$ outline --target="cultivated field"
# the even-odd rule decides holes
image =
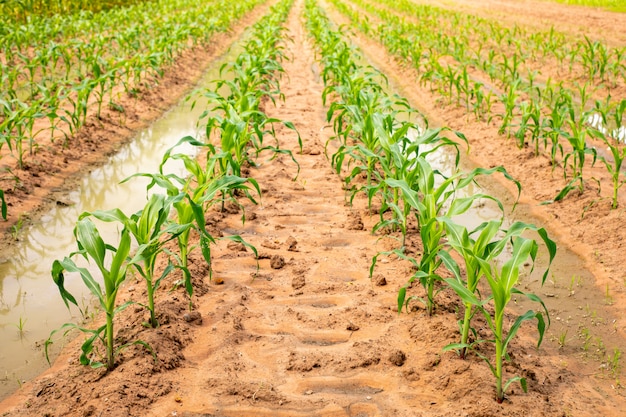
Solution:
[[[15,29],[2,32],[0,123],[0,183],[5,251],[19,249],[21,232],[65,200],[77,181],[196,87],[191,99],[205,111],[198,119],[199,134],[174,140],[157,170],[137,173],[127,181],[145,180],[148,189],[142,211],[97,208],[76,217],[75,247],[63,257],[49,260],[50,274],[41,277],[78,318],[37,342],[39,356],[62,349],[52,367],[0,403],[1,416],[619,416],[626,405],[621,379],[625,338],[624,181],[626,86],[626,17],[620,13],[542,1],[312,0],[182,2],[165,0],[79,13],[64,9],[27,21],[22,12],[4,13]],[[221,68],[219,80],[199,87],[194,84],[233,42],[240,53]],[[94,299],[99,312],[88,314],[76,286]],[[183,162],[186,175],[174,175],[163,168],[173,161]],[[22,317],[14,330],[22,337],[34,323]]]

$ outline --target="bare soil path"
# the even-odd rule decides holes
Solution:
[[[314,75],[319,71],[301,19],[303,0],[297,0],[287,24],[293,42],[286,43],[292,60],[284,63],[286,73],[281,86],[287,100],[267,112],[293,122],[304,139],[304,151],[299,155],[295,135],[288,129],[278,131],[281,146],[293,150],[302,170],[295,182],[296,168],[289,158],[283,156],[250,171],[264,191],[260,206],[246,205],[246,224],[241,226],[241,212],[209,213],[209,223],[224,234],[238,233],[259,249],[261,259],[258,274],[253,254],[237,245],[222,243],[214,250],[214,274],[212,283],[199,260],[193,272],[197,286],[194,315],[188,313],[182,290],[160,294],[158,307],[163,310],[160,330],[140,329],[145,313],[139,307],[117,324],[122,339],[131,340],[138,335],[160,352],[158,366],[139,348],[125,351],[116,370],[108,375],[78,365],[78,342],[71,343],[52,369],[0,404],[0,415],[17,416],[354,416],[620,416],[626,402],[620,391],[611,387],[613,380],[589,374],[590,365],[581,362],[577,352],[559,350],[556,343],[546,343],[537,351],[535,334],[524,328],[512,345],[512,361],[507,367],[507,375],[525,375],[530,382],[527,395],[514,386],[508,400],[499,405],[494,400],[493,379],[485,363],[474,355],[465,361],[440,349],[457,338],[458,301],[450,293],[439,294],[440,310],[430,319],[422,309],[399,316],[395,309],[397,291],[412,273],[407,265],[396,261],[380,262],[374,282],[368,279],[369,260],[378,251],[389,248],[391,240],[369,234],[373,221],[361,200],[347,207],[341,181],[332,173],[322,149],[327,136],[321,97],[322,86]],[[496,138],[474,151],[488,165],[494,160],[520,160],[517,149],[494,145]],[[447,121],[457,115],[438,108],[432,99],[433,122]],[[367,45],[382,61],[391,62],[374,44]],[[530,203],[539,191],[531,190],[524,200]],[[489,131],[475,130],[469,136],[489,135]],[[524,166],[515,175],[539,168]],[[382,69],[393,72],[401,70],[391,65]],[[403,73],[405,82],[410,85],[410,73]],[[418,94],[410,99],[431,100]],[[494,354],[486,347],[483,354]]]

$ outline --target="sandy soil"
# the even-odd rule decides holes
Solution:
[[[70,343],[51,369],[0,404],[0,415],[19,416],[532,416],[619,416],[626,401],[614,378],[599,369],[600,361],[582,355],[579,347],[560,349],[555,340],[547,340],[537,351],[535,335],[525,327],[511,346],[512,360],[506,367],[507,376],[524,375],[530,383],[527,395],[514,385],[505,404],[495,403],[492,377],[485,363],[474,355],[464,361],[440,348],[457,340],[458,301],[451,293],[440,293],[438,314],[429,319],[418,305],[411,314],[396,314],[396,293],[412,273],[408,265],[397,261],[381,261],[373,281],[368,280],[369,261],[376,252],[391,247],[393,240],[369,234],[373,221],[362,200],[348,207],[340,180],[333,174],[322,151],[327,132],[321,100],[321,85],[315,77],[316,64],[301,21],[302,0],[297,0],[287,25],[294,40],[286,45],[293,59],[285,63],[286,75],[282,84],[286,100],[268,113],[293,121],[304,139],[304,150],[297,158],[303,170],[295,182],[296,169],[289,158],[278,158],[250,171],[263,189],[262,203],[255,207],[245,202],[247,222],[242,226],[237,209],[207,213],[210,225],[224,235],[238,233],[259,249],[259,272],[253,254],[240,246],[222,242],[215,248],[213,282],[198,256],[193,268],[196,290],[194,310],[190,313],[182,290],[158,294],[160,329],[144,329],[139,323],[147,318],[143,309],[129,309],[117,324],[119,342],[142,338],[158,351],[158,363],[142,348],[132,346],[121,354],[117,368],[109,374],[79,366],[77,359],[80,339]],[[358,38],[385,72],[408,87],[408,97],[425,111],[433,124],[449,125],[466,133],[472,144],[471,158],[486,166],[503,164],[526,186],[522,200],[530,214],[550,228],[563,248],[570,247],[584,256],[600,287],[610,283],[615,302],[609,307],[618,319],[607,327],[615,328],[614,338],[624,347],[623,259],[620,248],[625,237],[614,225],[623,223],[624,210],[610,211],[605,200],[589,206],[595,198],[592,192],[549,206],[537,206],[563,184],[558,175],[552,176],[546,159],[532,158],[497,136],[495,127],[470,122],[457,110],[441,107],[433,96],[408,82],[415,74],[394,64],[379,46]],[[294,134],[287,129],[278,131],[282,146],[297,152]],[[508,192],[504,184],[495,184],[503,195]],[[415,248],[417,237],[414,231],[409,244]],[[486,346],[481,353],[494,354]],[[589,208],[581,221],[583,207]],[[130,288],[139,291],[140,282]]]
[[[616,13],[597,8],[578,6],[571,6],[565,7],[561,4],[547,0],[454,0],[450,1],[438,0],[414,0],[418,3],[432,4],[445,8],[466,12],[512,25],[516,24],[533,28],[537,30],[548,30],[553,25],[557,31],[568,33],[577,37],[587,36],[593,39],[600,39],[612,46],[623,46],[626,41],[626,34],[623,30],[626,20],[626,15],[622,13]]]

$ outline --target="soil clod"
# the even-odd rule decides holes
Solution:
[[[286,263],[284,259],[285,258],[280,255],[273,255],[270,260],[270,265],[272,269],[280,269],[284,267]]]
[[[246,248],[244,244],[240,242],[229,242],[227,246],[227,248],[233,251],[240,252],[246,252]]]
[[[376,274],[373,278],[374,284],[377,286],[383,286],[387,285],[387,282],[385,276],[381,274]]]
[[[202,325],[202,316],[200,312],[196,311],[191,311],[193,312],[185,313],[183,316],[183,318],[186,322],[198,325]]]
[[[297,290],[305,286],[306,282],[305,277],[301,275],[297,275],[299,276],[295,276],[292,280],[292,288],[296,289]]]
[[[297,243],[298,243],[294,237],[290,236],[286,241],[287,249],[289,251],[297,251]]]
[[[406,355],[403,351],[399,350],[396,350],[391,353],[389,357],[389,361],[393,364],[397,366],[401,366],[405,363],[406,359]]]
[[[361,328],[359,326],[351,322],[347,325],[346,330],[351,331],[357,331]]]

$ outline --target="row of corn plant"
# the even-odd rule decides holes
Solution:
[[[554,62],[575,77],[580,72],[582,79],[603,82],[612,85],[619,80],[623,81],[625,76],[624,47],[611,47],[597,40],[593,40],[586,36],[572,39],[552,27],[546,30],[524,28],[517,25],[507,26],[492,19],[483,18],[470,14],[428,5],[415,5],[406,0],[395,1],[385,0],[380,2],[358,1],[359,4],[370,6],[374,5],[386,7],[385,12],[393,12],[418,19],[424,22],[424,27],[432,27],[436,23],[442,37],[439,43],[447,46],[452,56],[456,58],[466,54],[478,57],[494,52],[502,54],[501,65],[513,74],[518,71],[526,73],[531,68],[539,69],[541,65]],[[468,41],[477,46],[473,51],[464,44]]]
[[[0,13],[9,19],[22,22],[33,16],[74,13],[88,11],[97,12],[116,7],[125,6],[146,0],[107,0],[94,2],[83,0],[60,1],[54,2],[47,0],[4,0],[0,5]]]
[[[370,203],[376,195],[381,201],[381,220],[374,228],[397,226],[403,236],[400,248],[374,256],[370,270],[371,277],[378,256],[391,253],[414,264],[416,272],[398,292],[398,311],[402,310],[415,296],[407,297],[407,291],[411,283],[417,280],[424,286],[426,311],[430,315],[435,314],[435,293],[447,286],[457,293],[465,308],[465,316],[461,324],[461,342],[445,348],[458,350],[462,358],[480,342],[493,342],[496,357],[492,360],[478,353],[488,364],[496,381],[496,400],[502,402],[508,385],[518,380],[526,391],[526,381],[518,376],[505,381],[502,364],[508,356],[509,343],[524,321],[536,319],[541,344],[546,326],[547,308],[537,296],[523,293],[517,286],[520,270],[527,261],[534,265],[539,246],[535,240],[520,236],[525,232],[535,231],[547,247],[550,265],[555,255],[556,246],[543,228],[520,222],[504,227],[504,207],[495,197],[483,193],[460,195],[464,188],[474,183],[477,177],[498,172],[521,187],[501,166],[491,169],[478,168],[466,173],[459,168],[459,150],[457,142],[442,135],[442,129],[429,129],[424,118],[417,122],[405,121],[407,114],[416,114],[402,98],[387,96],[383,87],[384,77],[375,70],[358,64],[363,59],[332,25],[313,0],[306,1],[307,27],[318,48],[325,87],[323,100],[332,100],[328,113],[328,121],[333,123],[338,149],[329,159],[339,175],[346,173],[345,180],[350,185],[359,174],[366,173],[366,185],[351,187],[352,193],[364,191]],[[454,220],[455,216],[464,213],[478,200],[491,200],[501,209],[500,219],[484,223],[470,233]],[[504,328],[504,316],[512,294],[523,294],[543,308],[537,312],[531,310],[519,316],[508,330]],[[482,313],[493,333],[493,339],[488,341],[470,341],[471,320],[478,310]],[[454,162],[451,174],[445,174],[428,162],[431,156],[442,147],[452,150]],[[419,230],[422,247],[421,253],[412,254],[405,246],[408,217],[413,217]],[[479,281],[483,276],[492,293],[481,299]],[[495,259],[506,249],[513,253],[503,264]],[[456,260],[459,256],[466,261],[466,275],[462,275]],[[443,279],[443,267],[450,271],[454,278]],[[466,141],[462,133],[454,132],[457,138]],[[392,211],[392,216],[383,217],[386,210]],[[541,280],[547,276],[549,264]]]
[[[299,170],[299,166],[291,151],[279,148],[274,124],[281,124],[296,133],[299,146],[302,148],[302,141],[293,123],[268,116],[264,111],[264,106],[267,101],[274,103],[277,98],[283,98],[280,89],[280,77],[284,71],[281,61],[285,59],[283,47],[278,42],[284,35],[285,28],[279,24],[285,20],[291,3],[282,2],[274,14],[270,15],[253,25],[254,37],[245,43],[242,53],[233,62],[225,64],[220,71],[223,79],[216,82],[215,88],[204,94],[212,108],[201,116],[202,122],[206,118],[205,131],[210,144],[214,137],[219,144],[211,149],[215,156],[224,155],[223,159],[217,166],[221,173],[240,175],[242,168],[258,165],[258,156],[267,150],[274,156],[281,154],[288,154]],[[267,144],[264,139],[269,136],[274,138],[274,144]]]
[[[492,64],[496,54],[492,50],[487,54],[480,52],[472,53],[469,44],[461,48],[463,40],[443,41],[441,36],[435,37],[423,20],[413,25],[386,9],[374,6],[362,0],[354,1],[370,13],[375,14],[382,22],[375,31],[361,11],[335,0],[334,4],[344,13],[350,17],[356,26],[371,36],[377,36],[389,49],[414,65],[422,80],[439,85],[438,91],[452,102],[453,97],[469,111],[470,106],[479,119],[487,115],[489,121],[495,116],[501,117],[500,132],[514,138],[521,149],[529,142],[539,156],[541,146],[548,153],[553,165],[562,164],[564,176],[568,183],[554,200],[560,200],[573,189],[584,192],[584,179],[585,155],[592,155],[594,164],[598,155],[588,139],[598,136],[597,128],[586,122],[590,116],[601,112],[604,121],[611,120],[615,123],[607,124],[601,140],[611,148],[612,157],[602,159],[612,177],[613,195],[612,206],[617,207],[617,191],[623,182],[619,172],[613,169],[618,164],[621,146],[619,136],[623,132],[621,103],[610,99],[595,102],[603,104],[590,107],[587,103],[592,93],[592,81],[584,81],[574,91],[560,83],[556,85],[549,80],[543,84],[534,82],[534,73],[529,72],[527,77],[522,77],[519,63],[524,60],[515,55],[510,59],[502,52],[502,65]],[[468,67],[476,67],[488,73],[491,80],[500,82],[500,87],[489,86],[468,76]],[[494,102],[493,98],[502,103],[504,112],[499,115],[490,115]],[[442,65],[440,61],[449,55],[455,59],[455,65]],[[385,2],[389,7],[401,9],[406,2],[391,3]],[[462,27],[454,30],[465,30],[461,23],[455,22]],[[415,15],[422,18],[422,12],[417,11]],[[499,88],[504,89],[502,93],[496,93]]]
[[[158,81],[164,70],[185,50],[196,45],[206,44],[214,33],[227,30],[233,22],[261,1],[255,0],[234,3],[218,0],[210,2],[183,2],[171,0],[158,3],[156,11],[152,2],[139,3],[129,7],[119,7],[99,13],[86,12],[64,18],[35,16],[26,23],[7,22],[8,27],[0,37],[0,92],[3,98],[0,104],[0,150],[4,145],[16,159],[19,168],[23,168],[26,142],[30,155],[36,150],[38,137],[47,131],[53,140],[57,132],[62,134],[66,140],[85,124],[89,109],[94,109],[99,118],[104,104],[120,111],[125,110],[115,103],[121,89],[135,96],[141,87]],[[43,128],[35,128],[38,118],[49,122]],[[174,16],[166,19],[161,16]]]
[[[67,307],[71,303],[78,307],[76,299],[65,287],[66,272],[78,273],[88,289],[98,300],[106,316],[106,323],[97,329],[89,329],[69,322],[52,333],[46,345],[46,351],[56,331],[77,329],[90,335],[81,348],[80,363],[94,367],[104,367],[109,371],[114,368],[116,354],[128,345],[115,346],[114,327],[115,316],[134,303],[142,304],[149,312],[149,320],[143,325],[153,328],[159,326],[158,313],[155,309],[155,295],[163,280],[175,269],[179,269],[183,277],[182,282],[190,298],[193,294],[192,276],[188,268],[188,256],[198,245],[211,273],[211,246],[217,239],[206,230],[205,212],[213,206],[231,200],[238,204],[234,198],[241,194],[256,204],[253,192],[260,196],[260,187],[254,179],[241,177],[240,161],[228,150],[223,150],[212,142],[208,133],[217,130],[221,137],[238,124],[234,122],[220,130],[213,126],[207,127],[207,142],[186,136],[164,154],[158,173],[137,173],[126,180],[139,176],[151,179],[146,189],[152,192],[143,209],[129,216],[119,209],[81,213],[74,232],[79,249],[62,260],[55,261],[52,268],[52,276]],[[280,76],[281,47],[278,42],[283,38],[281,27],[293,0],[285,0],[280,3],[265,17],[255,25],[251,40],[240,57],[241,61],[253,64],[235,77],[234,83],[253,91],[259,88],[258,96],[281,97],[277,81]],[[132,300],[118,306],[116,301],[119,290],[131,271],[136,271],[146,284],[146,301]],[[92,219],[119,224],[121,228],[116,242],[105,243]],[[186,176],[166,173],[164,166],[170,160],[182,161],[186,170]],[[184,144],[207,151],[202,160],[177,151]],[[266,123],[253,118],[244,128],[251,132],[264,132]],[[98,266],[99,278],[86,267],[79,266],[73,258],[78,256]],[[248,79],[244,72],[257,74],[266,84],[275,88],[268,92],[257,80]],[[236,234],[223,238],[242,243],[256,253],[256,249]],[[192,247],[190,238],[192,233],[199,235],[199,244]],[[171,249],[170,241],[177,241],[178,253]],[[151,347],[141,340],[130,343],[143,345],[151,351]],[[97,341],[104,346],[104,354],[99,354]],[[275,60],[272,70],[265,64],[271,59]],[[157,187],[163,189],[166,194],[154,193]],[[264,36],[270,29],[274,36]],[[211,111],[204,116],[213,117]],[[216,112],[225,111],[215,107]],[[224,166],[233,168],[224,171]],[[152,353],[156,360],[157,351]]]

